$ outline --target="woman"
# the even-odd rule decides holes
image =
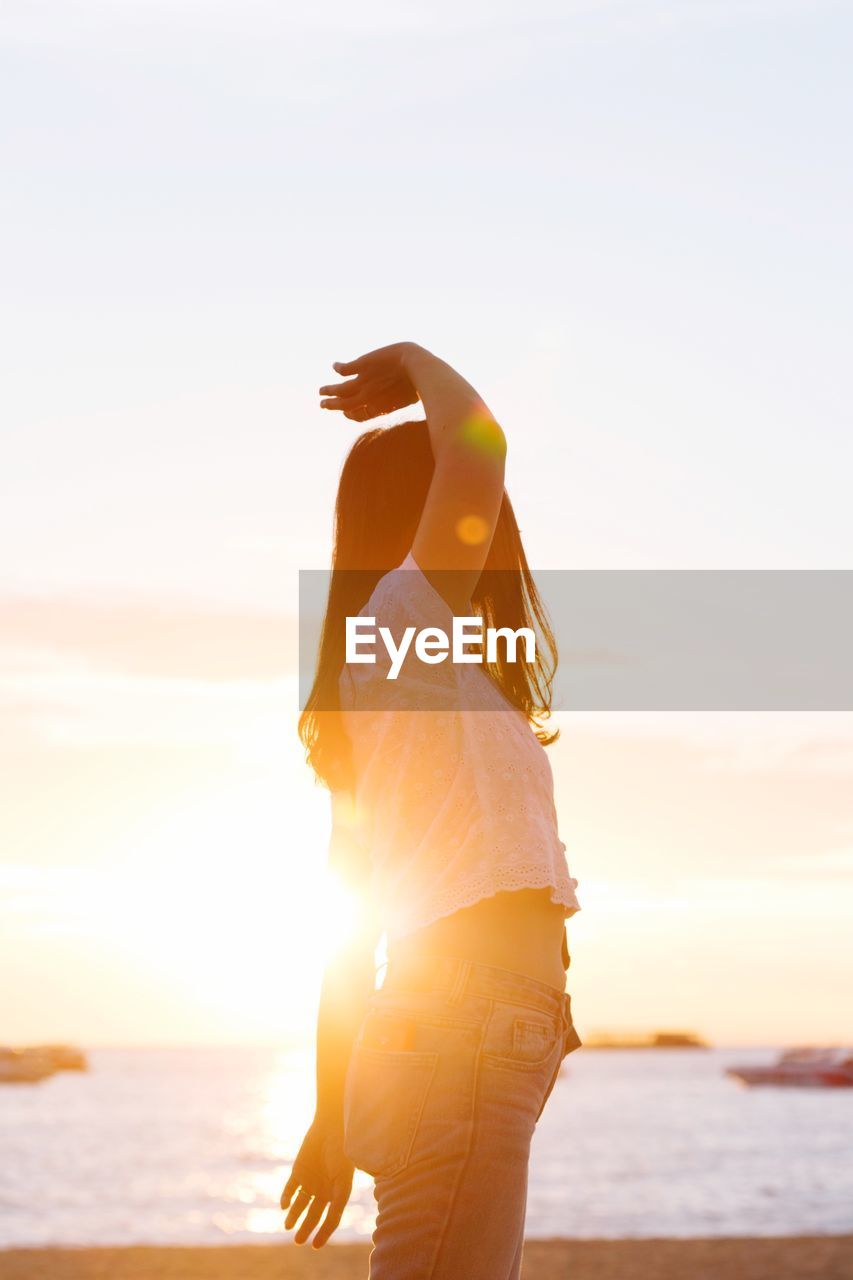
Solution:
[[[331,865],[361,896],[360,926],[325,970],[318,1018],[316,1111],[280,1200],[296,1242],[323,1246],[340,1221],[357,1166],[374,1176],[378,1211],[370,1261],[371,1280],[516,1280],[520,1273],[530,1141],[564,1056],[580,1043],[571,1021],[564,920],[579,908],[557,829],[545,728],[556,653],[504,487],[505,435],[477,393],[453,368],[414,343],[399,343],[333,367],[347,381],[321,388],[321,405],[359,423],[421,400],[427,419],[362,434],[346,459],[337,496],[333,571],[315,681],[299,725],[310,764],[332,793]],[[477,645],[441,657],[441,639],[463,615],[491,626],[538,631],[539,652],[500,646],[486,665],[477,662]],[[374,990],[374,950],[385,932],[388,964],[382,986]],[[363,647],[347,651],[347,619],[357,619]],[[406,633],[427,639],[402,654]]]

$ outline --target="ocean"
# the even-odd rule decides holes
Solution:
[[[90,1074],[61,1074],[39,1085],[0,1087],[0,1245],[209,1244],[284,1239],[278,1196],[314,1105],[312,1052],[300,1049],[116,1049],[92,1051]],[[730,1063],[770,1061],[775,1049],[583,1050],[569,1056],[533,1139],[526,1234],[580,1238],[835,1233],[853,1232],[853,1090],[747,1089],[723,1075]],[[360,1173],[336,1240],[369,1238],[374,1212],[371,1181]]]

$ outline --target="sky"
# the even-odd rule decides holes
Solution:
[[[507,481],[533,568],[853,569],[851,374],[850,11],[824,0],[534,3],[316,4],[312,8],[213,0],[6,4],[0,26],[2,465],[0,472],[0,950],[0,1043],[62,1038],[94,1044],[272,1041],[310,1029],[324,950],[345,910],[324,874],[328,798],[312,783],[295,736],[297,571],[328,564],[334,486],[353,428],[316,408],[332,362],[399,339],[418,341],[460,368],[497,413],[508,437]],[[571,923],[573,1005],[581,1031],[684,1025],[721,1042],[848,1041],[853,959],[853,715],[562,715],[552,758],[560,823],[584,911]]]

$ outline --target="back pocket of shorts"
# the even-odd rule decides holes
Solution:
[[[539,1064],[551,1055],[554,1045],[554,1031],[550,1024],[519,1018],[515,1018],[513,1028],[513,1037],[512,1058],[520,1063]]]
[[[381,1047],[383,1043],[394,1045],[405,1042],[408,1019],[390,1013],[371,1011],[354,1047],[347,1074],[344,1101],[344,1150],[355,1165],[375,1178],[393,1176],[407,1165],[438,1058],[437,1052],[416,1052],[405,1049]]]
[[[496,1004],[487,1030],[484,1058],[492,1065],[508,1069],[535,1072],[551,1061],[561,1036],[562,1028],[558,1019],[532,1009],[517,1012],[518,1006]]]

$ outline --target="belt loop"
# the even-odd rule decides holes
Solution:
[[[454,980],[449,994],[448,1001],[451,1005],[460,1003],[464,995],[465,990],[470,972],[472,962],[468,959],[461,959],[458,963]]]
[[[568,971],[571,963],[571,958],[568,947],[567,934],[567,929],[564,923],[564,926],[561,947],[561,953],[564,970]]]

